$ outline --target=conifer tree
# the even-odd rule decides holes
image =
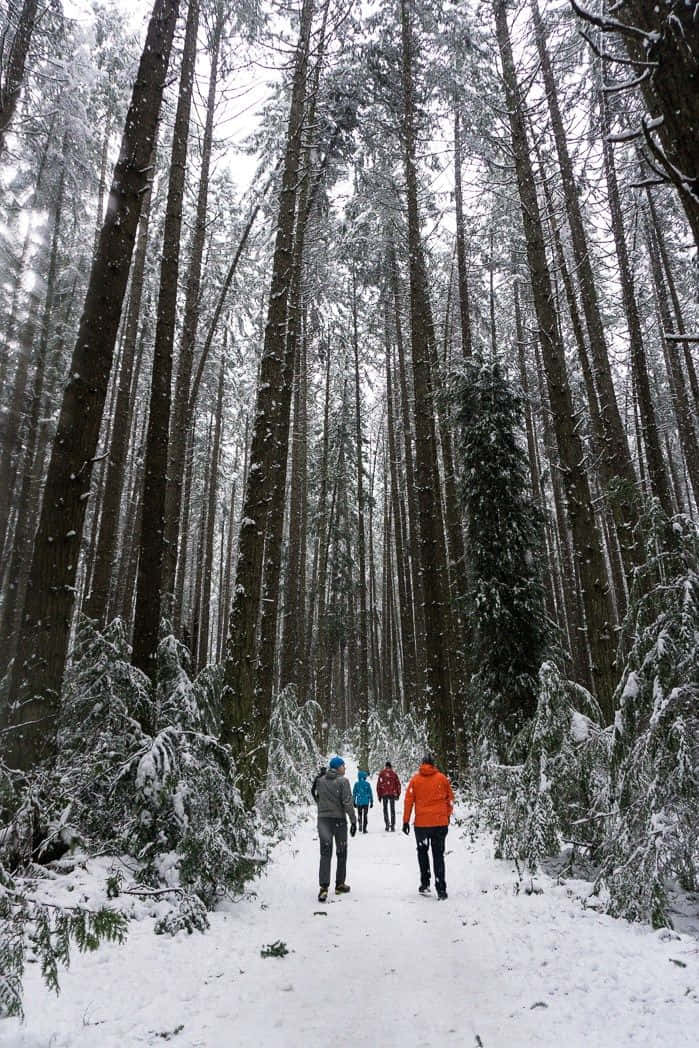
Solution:
[[[466,363],[451,378],[451,399],[461,494],[467,515],[468,588],[464,604],[469,619],[473,667],[478,667],[472,681],[477,731],[490,735],[500,752],[534,713],[536,698],[536,676],[546,650],[549,633],[545,610],[545,598],[540,572],[543,520],[532,499],[526,456],[519,442],[523,425],[521,399],[504,378],[499,364]]]

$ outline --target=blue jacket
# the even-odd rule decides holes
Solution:
[[[368,781],[368,772],[359,770],[358,775],[359,777],[353,788],[353,799],[355,806],[367,806],[373,803],[373,793],[371,785]]]

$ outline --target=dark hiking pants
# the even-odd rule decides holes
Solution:
[[[382,800],[383,806],[383,813],[385,825],[387,829],[395,829],[395,797],[391,796],[383,796]]]
[[[368,805],[357,805],[358,825],[358,832],[367,832],[367,827]]]
[[[335,884],[344,884],[346,876],[347,848],[347,823],[344,817],[340,819],[324,817],[318,817],[318,829],[320,849],[319,886],[327,888],[330,884],[331,859],[334,839],[336,850],[337,864]]]
[[[429,850],[431,845],[434,872],[435,886],[438,892],[446,891],[444,854],[446,837],[448,832],[448,826],[440,826],[436,827],[414,827],[420,873],[421,885],[430,886],[430,873]]]

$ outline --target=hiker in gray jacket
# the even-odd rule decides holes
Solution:
[[[337,860],[335,888],[336,893],[341,894],[349,892],[351,887],[345,883],[347,855],[347,829],[346,814],[350,817],[350,835],[355,836],[357,826],[356,818],[350,785],[345,776],[345,763],[341,757],[335,756],[330,760],[328,771],[316,781],[316,799],[318,811],[318,830],[320,846],[319,889],[318,901],[324,903],[327,899],[330,877],[333,840],[335,841]]]

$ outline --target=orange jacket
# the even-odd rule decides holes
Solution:
[[[409,822],[414,805],[415,808],[414,826],[419,827],[448,826],[453,806],[454,795],[448,778],[431,764],[423,763],[416,774],[411,778],[405,794],[403,823]]]

